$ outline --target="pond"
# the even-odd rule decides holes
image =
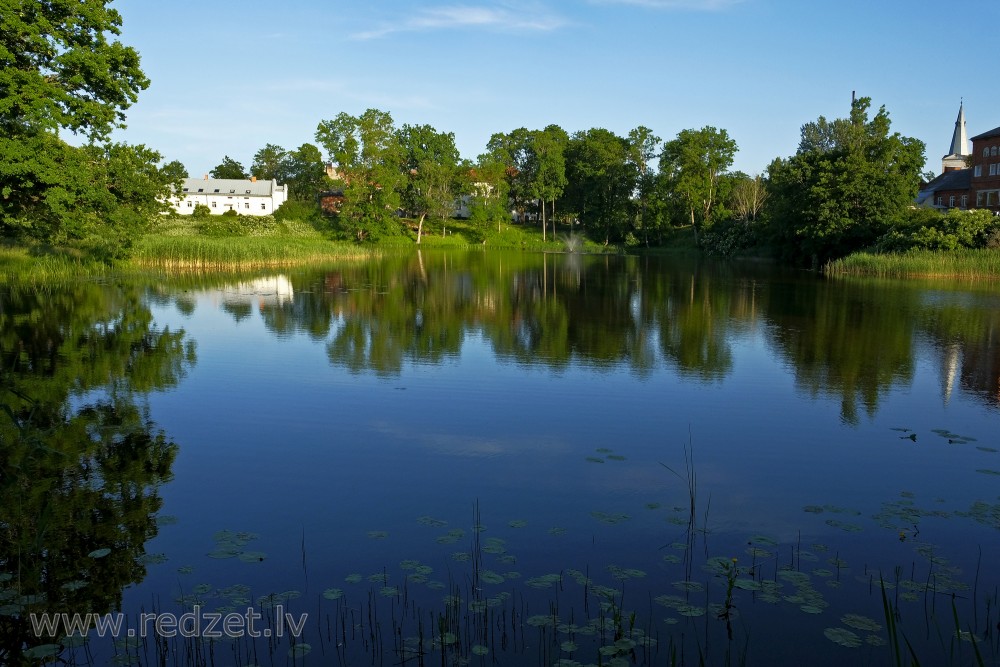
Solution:
[[[987,284],[838,280],[766,266],[662,258],[483,252],[424,252],[293,270],[0,289],[0,392],[0,664],[34,664],[55,657],[73,664],[174,664],[825,665],[910,663],[911,652],[923,664],[1000,664],[1000,288]],[[65,636],[73,613],[92,623],[86,638]]]

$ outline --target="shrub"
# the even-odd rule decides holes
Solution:
[[[873,249],[877,252],[904,252],[908,250],[955,250],[961,248],[986,248],[990,240],[1000,229],[1000,220],[986,210],[978,210],[966,211],[954,209],[945,214],[932,209],[915,209],[906,212],[901,220],[877,241]]]

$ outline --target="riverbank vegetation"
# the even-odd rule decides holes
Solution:
[[[841,270],[837,260],[857,252],[875,253],[890,265],[897,254],[919,249],[952,255],[940,265],[961,264],[969,256],[955,250],[1000,246],[1000,220],[986,211],[941,213],[935,210],[911,210],[924,165],[924,143],[893,131],[884,106],[872,115],[870,98],[853,99],[847,118],[805,123],[796,155],[775,159],[763,175],[731,170],[739,146],[724,128],[682,129],[666,141],[642,124],[621,135],[601,127],[571,132],[553,124],[494,133],[475,161],[460,157],[453,134],[427,125],[397,124],[389,112],[375,109],[319,121],[313,138],[290,151],[270,142],[256,152],[249,170],[227,155],[211,173],[216,178],[255,178],[288,184],[290,196],[274,219],[162,218],[187,169],[148,147],[111,142],[111,130],[122,128],[126,110],[150,83],[139,66],[139,53],[112,38],[120,33],[121,16],[98,1],[92,9],[49,7],[19,14],[2,36],[5,100],[0,109],[0,237],[26,248],[62,248],[67,255],[26,252],[4,261],[8,268],[50,271],[94,261],[121,267],[132,261],[144,266],[273,265],[420,245],[632,251],[669,247],[690,233],[696,251],[722,257],[756,256],[817,269]],[[76,147],[61,138],[68,131],[87,141]]]

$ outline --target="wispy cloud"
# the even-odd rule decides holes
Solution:
[[[439,30],[466,29],[484,29],[496,31],[521,31],[544,32],[551,31],[566,25],[567,21],[562,17],[539,8],[456,5],[421,9],[415,14],[383,25],[378,28],[353,34],[354,39],[365,40],[381,38],[394,33]]]
[[[719,11],[727,9],[740,3],[745,0],[590,0],[591,4],[609,4],[628,5],[653,9],[670,10],[705,11]]]

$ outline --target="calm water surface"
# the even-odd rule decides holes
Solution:
[[[887,629],[880,578],[898,622],[895,638],[909,641],[923,664],[978,664],[1000,664],[997,627],[1000,548],[1000,292],[996,286],[831,280],[767,267],[639,258],[483,253],[427,253],[326,267],[246,276],[196,276],[145,283],[83,283],[38,291],[9,286],[0,291],[0,347],[3,388],[0,526],[0,664],[54,653],[75,664],[420,664],[699,664],[892,664],[893,633]],[[30,612],[122,612],[133,629],[143,611],[182,613],[194,607],[231,613],[254,607],[275,628],[275,609],[309,615],[302,637],[262,640],[120,639],[34,648]]]

